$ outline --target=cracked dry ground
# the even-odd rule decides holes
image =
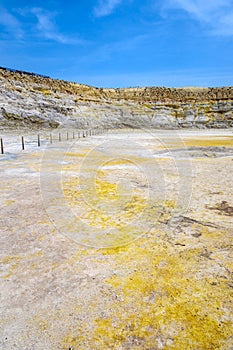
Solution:
[[[149,131],[115,131],[110,134],[56,144],[36,150],[18,153],[13,160],[5,154],[0,161],[1,180],[0,184],[1,196],[1,281],[0,298],[1,318],[0,349],[68,349],[148,349],[223,349],[233,349],[232,296],[233,291],[232,270],[232,217],[233,213],[232,190],[233,146],[232,131]]]

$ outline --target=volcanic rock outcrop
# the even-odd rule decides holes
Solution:
[[[233,87],[211,88],[174,88],[156,87],[134,88],[122,88],[116,89],[98,88],[51,78],[30,73],[0,68],[0,128],[56,128],[60,126],[72,128],[95,128],[99,127],[114,128],[130,127],[135,128],[224,128],[233,127]]]

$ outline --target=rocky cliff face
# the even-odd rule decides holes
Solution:
[[[112,128],[116,127],[151,128],[182,128],[186,127],[209,128],[224,128],[233,127],[233,87],[213,88],[169,88],[157,87],[114,89],[102,89],[41,76],[28,74],[24,72],[14,72],[0,67],[0,128],[15,128],[19,127],[36,128],[49,127],[54,128],[59,126],[84,128],[105,127]]]

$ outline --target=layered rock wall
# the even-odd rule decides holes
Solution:
[[[19,127],[36,128],[49,127],[54,128],[59,126],[84,128],[91,127],[98,127],[119,128],[123,127],[142,128],[190,128],[194,127],[201,128],[226,128],[233,127],[233,87],[211,88],[172,88],[158,87],[111,89],[97,88],[36,75],[29,74],[24,72],[14,72],[0,67],[0,128],[15,128]]]

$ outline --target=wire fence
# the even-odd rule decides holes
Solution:
[[[0,137],[0,155],[4,155],[10,151],[12,144],[14,144],[14,150],[23,151],[32,149],[36,147],[40,147],[44,144],[51,144],[63,142],[78,139],[90,137],[96,135],[100,135],[109,131],[105,129],[88,129],[86,130],[79,130],[52,132],[50,133],[40,132],[34,135],[30,134],[21,136],[17,135],[11,136],[11,142],[7,136]]]

